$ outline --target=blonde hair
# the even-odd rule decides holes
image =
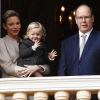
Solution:
[[[18,12],[14,10],[8,10],[4,13],[3,18],[3,23],[6,24],[8,18],[10,17],[17,16],[20,20],[20,16]]]
[[[39,22],[32,22],[28,25],[27,30],[27,32],[26,32],[28,35],[29,30],[36,28],[39,28],[41,30],[42,38],[43,39],[45,39],[46,34],[46,30],[43,25]]]

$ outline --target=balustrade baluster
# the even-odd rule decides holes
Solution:
[[[78,91],[76,95],[77,95],[76,98],[77,96],[77,100],[90,100],[91,98],[91,93],[88,91]]]
[[[48,100],[48,94],[44,92],[38,92],[34,93],[34,100]]]
[[[27,94],[25,93],[14,93],[13,96],[13,100],[27,100]]]
[[[55,100],[69,100],[69,93],[64,91],[59,91],[55,93]]]
[[[0,93],[0,100],[6,100],[5,97],[5,95]]]

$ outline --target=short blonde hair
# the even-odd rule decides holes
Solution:
[[[36,28],[37,28],[41,29],[42,39],[45,39],[46,34],[46,30],[43,25],[39,22],[32,22],[28,25],[27,30],[27,32],[26,32],[28,35],[29,30]]]

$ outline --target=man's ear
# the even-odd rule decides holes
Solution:
[[[3,22],[3,27],[6,31],[6,26]]]

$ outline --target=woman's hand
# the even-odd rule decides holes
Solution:
[[[20,67],[20,69],[18,69],[17,76],[20,77],[24,77],[25,75],[29,70],[28,69],[24,67]]]
[[[20,71],[19,69],[17,75],[20,77],[26,77],[26,73],[30,72],[29,71],[27,68],[23,67],[22,68]]]
[[[19,71],[19,75],[22,77],[29,77],[36,72],[41,70],[41,68],[37,65],[25,65],[24,64],[25,68],[26,69]]]

